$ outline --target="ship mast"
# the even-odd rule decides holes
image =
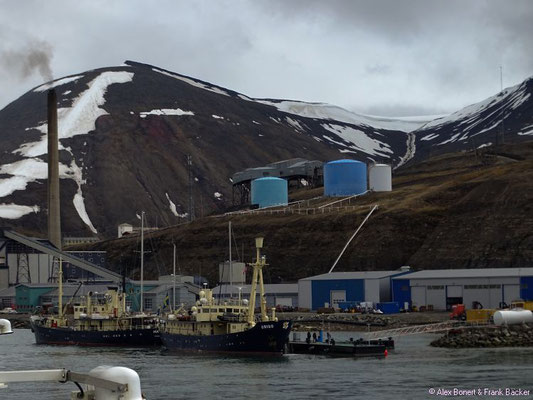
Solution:
[[[59,268],[58,277],[59,281],[58,286],[59,284],[59,296],[58,300],[59,316],[60,319],[63,318],[63,303],[62,299],[63,295],[63,287],[62,283],[63,277],[62,260],[60,257],[59,262]]]
[[[144,275],[144,211],[142,211],[141,214],[141,267],[140,288],[140,313],[143,313],[143,297]]]
[[[256,262],[251,264],[253,268],[253,273],[249,304],[248,318],[248,322],[251,326],[255,325],[254,318],[255,304],[257,288],[257,284],[259,283],[260,295],[261,321],[265,322],[269,320],[266,310],[266,301],[264,288],[262,268],[266,265],[266,259],[260,255],[260,250],[263,246],[263,237],[259,237],[255,239],[256,243]]]

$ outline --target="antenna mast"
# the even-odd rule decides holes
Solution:
[[[194,214],[193,190],[192,164],[192,159],[191,155],[187,155],[188,176],[189,208],[189,221],[191,222],[195,219]]]
[[[505,131],[504,124],[504,105],[502,101],[502,117],[501,121],[502,139],[502,145],[504,142]],[[503,96],[503,68],[504,67],[500,66],[500,82],[501,92]]]

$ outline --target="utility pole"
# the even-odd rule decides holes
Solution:
[[[144,269],[144,211],[142,211],[141,214],[141,263],[140,296],[140,312],[143,313],[143,299]]]
[[[233,285],[232,278],[232,246],[231,237],[232,239],[231,230],[231,221],[229,221],[228,230],[228,234],[229,254],[229,272],[230,292],[230,298],[232,298],[232,283]]]
[[[188,177],[188,181],[189,203],[189,221],[191,222],[195,219],[194,214],[193,188],[192,166],[192,159],[191,155],[187,155]]]
[[[501,121],[502,137],[502,144],[504,144],[504,137],[505,133],[504,124],[504,106],[502,101],[502,117]],[[504,67],[500,66],[500,82],[501,92],[503,95],[503,68]]]
[[[177,244],[173,243],[173,306],[172,310],[175,311],[176,307],[175,303],[176,285],[176,245]]]

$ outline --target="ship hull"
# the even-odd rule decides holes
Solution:
[[[225,352],[251,354],[282,354],[285,350],[289,335],[292,325],[292,321],[278,321],[274,322],[259,322],[254,327],[243,332],[229,334],[213,335],[186,335],[161,332],[161,339],[165,347],[171,351]]]
[[[67,328],[52,328],[44,327],[32,322],[31,326],[34,333],[37,344],[71,345],[88,346],[113,346],[142,347],[157,346],[161,345],[160,334],[158,328],[133,329],[129,330],[88,331],[78,331]]]

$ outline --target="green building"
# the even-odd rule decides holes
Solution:
[[[18,312],[32,312],[36,307],[41,305],[41,301],[40,297],[56,289],[58,285],[55,283],[51,283],[49,284],[21,284],[17,285],[15,289],[16,293],[16,307]]]

